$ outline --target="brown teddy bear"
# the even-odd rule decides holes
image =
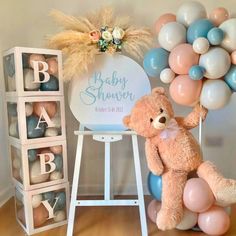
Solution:
[[[224,179],[211,162],[203,162],[202,157],[201,149],[198,143],[193,136],[188,130],[195,127],[199,124],[200,114],[204,121],[207,114],[207,109],[197,104],[191,113],[186,117],[174,117],[172,106],[165,92],[164,88],[159,87],[154,89],[151,94],[143,97],[137,101],[129,116],[126,116],[123,121],[128,128],[132,129],[142,136],[146,138],[145,148],[148,167],[153,174],[158,175],[162,175],[162,206],[157,216],[156,222],[159,229],[164,230],[175,228],[180,222],[183,216],[183,192],[187,177],[190,172],[196,170],[199,177],[203,178],[209,185],[212,190],[218,204],[225,205],[229,205],[236,202],[236,180]]]

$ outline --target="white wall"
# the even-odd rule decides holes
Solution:
[[[109,4],[115,6],[117,12],[128,15],[131,13],[134,23],[145,25],[151,27],[156,18],[165,12],[175,12],[179,5],[185,1],[161,0],[134,0],[130,1],[124,0],[102,0],[98,1],[90,0],[85,1],[83,0],[43,0],[37,1],[23,0],[19,1],[9,0],[0,2],[0,29],[1,34],[0,45],[0,51],[15,46],[43,47],[45,42],[45,36],[56,32],[60,29],[53,22],[48,15],[50,10],[54,8],[61,10],[68,14],[83,15],[88,11],[96,9],[101,6]],[[203,132],[212,140],[216,137],[222,137],[222,146],[214,147],[209,147],[203,144],[204,157],[211,160],[217,164],[219,168],[226,176],[236,178],[236,173],[234,169],[236,165],[236,148],[234,144],[235,132],[236,126],[235,121],[236,115],[235,106],[236,100],[234,95],[234,98],[228,107],[220,111],[210,112]],[[101,193],[103,180],[103,156],[104,152],[101,145],[86,138],[86,142],[84,152],[84,158],[82,162],[81,184],[80,193]],[[133,164],[130,140],[125,140],[112,146],[113,162],[113,172],[116,179],[114,183],[117,193],[122,193],[122,187],[125,193],[134,192],[134,181]],[[68,146],[69,177],[71,181],[72,178],[76,145],[76,138],[73,134],[73,131],[78,128],[78,124],[69,110],[67,105],[66,110],[67,130]],[[0,159],[1,163],[0,168],[0,198],[2,189],[9,185],[9,176],[7,159],[5,147],[6,139],[1,126],[1,148]],[[231,10],[235,9],[235,0],[200,0],[209,11],[218,6],[223,6]],[[147,170],[145,160],[143,140],[140,138],[140,148],[144,185],[146,182]],[[176,107],[177,114],[186,114],[188,110]],[[158,81],[152,80],[153,86],[162,85]]]

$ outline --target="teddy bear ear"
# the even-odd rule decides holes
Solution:
[[[165,95],[166,97],[165,89],[162,87],[157,87],[153,89],[152,90],[152,94],[156,94]]]
[[[127,116],[126,115],[123,119],[123,122],[125,126],[129,128],[130,124],[130,115]]]

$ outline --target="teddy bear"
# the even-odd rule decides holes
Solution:
[[[236,202],[236,181],[224,178],[210,161],[203,161],[200,145],[189,131],[191,129],[199,125],[200,115],[204,121],[208,113],[207,109],[196,103],[191,113],[185,117],[175,117],[171,103],[162,87],[158,87],[153,89],[151,94],[145,96],[138,100],[132,110],[130,115],[124,117],[123,122],[125,126],[137,132],[137,134],[146,138],[145,147],[146,158],[148,167],[153,174],[158,175],[162,175],[162,204],[161,209],[157,215],[156,223],[159,229],[164,230],[174,229],[181,222],[183,215],[183,193],[189,172],[197,171],[198,176],[206,181],[209,185],[215,197],[217,204],[224,206],[229,205]]]

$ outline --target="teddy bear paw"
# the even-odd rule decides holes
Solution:
[[[166,231],[164,230],[169,230],[173,229],[180,223],[181,219],[181,218],[180,214],[175,214],[175,211],[172,209],[166,209],[164,210],[160,210],[157,216],[156,223],[158,228],[161,230]]]

